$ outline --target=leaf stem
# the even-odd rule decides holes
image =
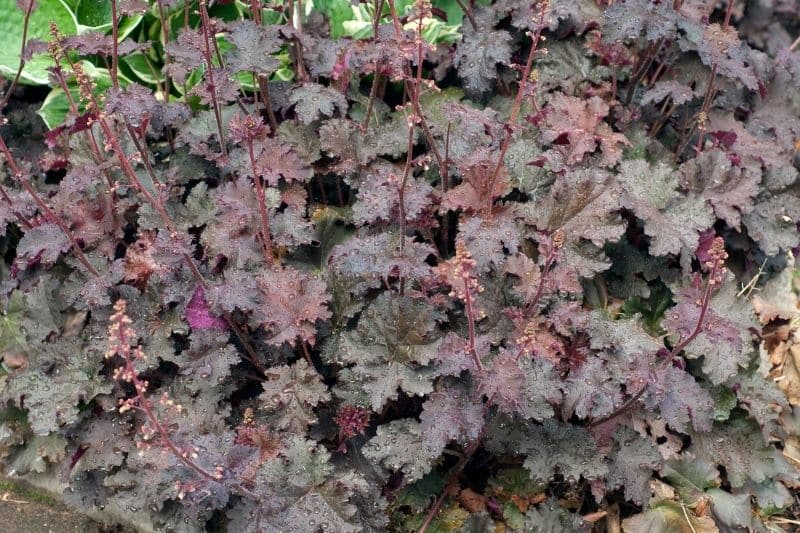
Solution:
[[[448,474],[444,489],[428,512],[422,526],[418,529],[417,533],[425,533],[430,525],[433,519],[440,509],[449,491],[450,487],[454,485],[455,481],[462,472],[477,450],[486,434],[489,424],[485,422],[478,435],[465,450],[461,458]]]

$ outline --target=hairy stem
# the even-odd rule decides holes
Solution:
[[[266,206],[266,201],[264,188],[257,170],[253,141],[248,139],[247,143],[249,156],[259,207],[259,211],[262,228],[262,248],[265,260],[268,266],[272,266],[274,261],[273,249],[271,239],[269,218]]]
[[[457,4],[461,8],[465,15],[468,19],[474,31],[478,32],[479,28],[472,9],[471,5],[468,6],[464,4],[463,0],[456,0]]]
[[[216,38],[211,34],[210,23],[207,8],[207,0],[199,0],[199,4],[201,17],[201,25],[204,37],[204,57],[206,64],[206,73],[208,77],[208,85],[218,133],[222,156],[227,156],[227,149],[222,120],[221,111],[216,92],[216,85],[214,77],[214,69],[211,48],[211,40]]]
[[[493,194],[495,184],[504,163],[504,157],[510,145],[513,128],[516,123],[521,107],[523,97],[525,93],[530,76],[531,71],[534,58],[537,52],[542,32],[544,28],[544,19],[549,6],[548,0],[544,0],[541,7],[539,19],[536,30],[533,36],[531,47],[519,84],[516,96],[514,100],[509,118],[505,126],[505,135],[500,150],[499,156],[487,188],[487,204],[485,210],[485,215],[490,216],[494,201]]]
[[[118,50],[119,28],[119,21],[117,7],[117,0],[111,0],[112,26],[112,64],[110,72],[113,87],[118,89],[119,87],[118,75],[119,57]]]

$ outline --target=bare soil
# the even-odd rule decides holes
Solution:
[[[86,517],[71,510],[47,495],[0,479],[0,533],[107,533],[108,529]]]

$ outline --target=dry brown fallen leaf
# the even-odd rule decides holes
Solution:
[[[5,502],[20,504],[27,504],[31,502],[20,500],[12,499],[11,497],[11,493],[7,492],[5,492],[0,497],[0,501]]]
[[[459,491],[459,500],[463,507],[471,513],[478,512],[482,512],[486,510],[486,497],[483,495],[478,493],[471,489],[467,488]]]

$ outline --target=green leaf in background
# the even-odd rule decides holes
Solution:
[[[365,39],[371,37],[376,4],[369,2],[365,3],[353,4],[348,0],[314,0],[313,9],[324,13],[330,24],[331,38],[349,37],[356,39]],[[462,36],[458,33],[463,15],[455,0],[436,1],[433,4],[449,14],[447,22],[434,18],[424,20],[422,34],[424,39],[431,43],[451,43],[459,41]],[[406,14],[412,7],[414,2],[410,0],[397,0],[395,5],[400,15]],[[382,13],[382,21],[386,23],[389,19],[388,6],[384,4],[384,9]],[[406,29],[416,29],[418,23],[415,19],[406,24]]]
[[[112,18],[111,3],[109,0],[79,0],[75,8],[75,14],[78,24],[82,26],[94,29],[105,29],[105,27],[110,27]]]
[[[330,28],[331,38],[336,39],[350,34],[344,29],[344,22],[355,20],[354,9],[359,9],[359,7],[351,7],[350,0],[314,0],[313,5],[315,9],[325,14],[330,23]],[[375,12],[373,7],[369,12]],[[371,27],[369,33],[371,35]]]
[[[155,85],[163,82],[165,78],[159,67],[147,53],[143,52],[134,52],[120,58],[120,65],[121,69],[128,69],[133,76],[140,81],[146,84]]]
[[[109,33],[112,27],[112,19],[111,4],[110,0],[79,0],[70,3],[78,25],[78,33],[82,34],[88,31],[97,31]],[[138,25],[144,16],[138,14],[134,16],[120,16],[119,29],[119,41],[125,39]]]
[[[19,56],[22,38],[24,14],[17,6],[15,0],[0,0],[0,74],[8,78],[14,78],[19,65]],[[73,35],[77,33],[77,22],[69,7],[61,0],[39,0],[38,6],[33,12],[31,16],[28,35],[29,39],[38,39],[46,41],[50,39],[49,26],[51,21],[55,22],[63,35]],[[53,64],[46,55],[39,55],[27,63],[20,78],[20,83],[35,84],[48,84],[47,68]]]
[[[5,353],[24,351],[27,344],[25,336],[20,329],[20,325],[24,317],[25,305],[23,291],[15,290],[8,299],[5,308],[0,316],[0,350]]]
[[[59,86],[51,90],[37,113],[42,119],[48,128],[52,129],[62,124],[65,120],[69,112],[69,101],[65,93]],[[96,67],[87,61],[83,61],[82,65],[85,71],[96,84],[95,95],[100,95],[105,93],[112,85],[111,79],[108,70]],[[77,103],[79,99],[79,92],[76,84],[70,83],[70,92]],[[124,77],[120,76],[120,84],[125,85],[127,81]],[[79,109],[83,111],[83,106],[79,104]]]

